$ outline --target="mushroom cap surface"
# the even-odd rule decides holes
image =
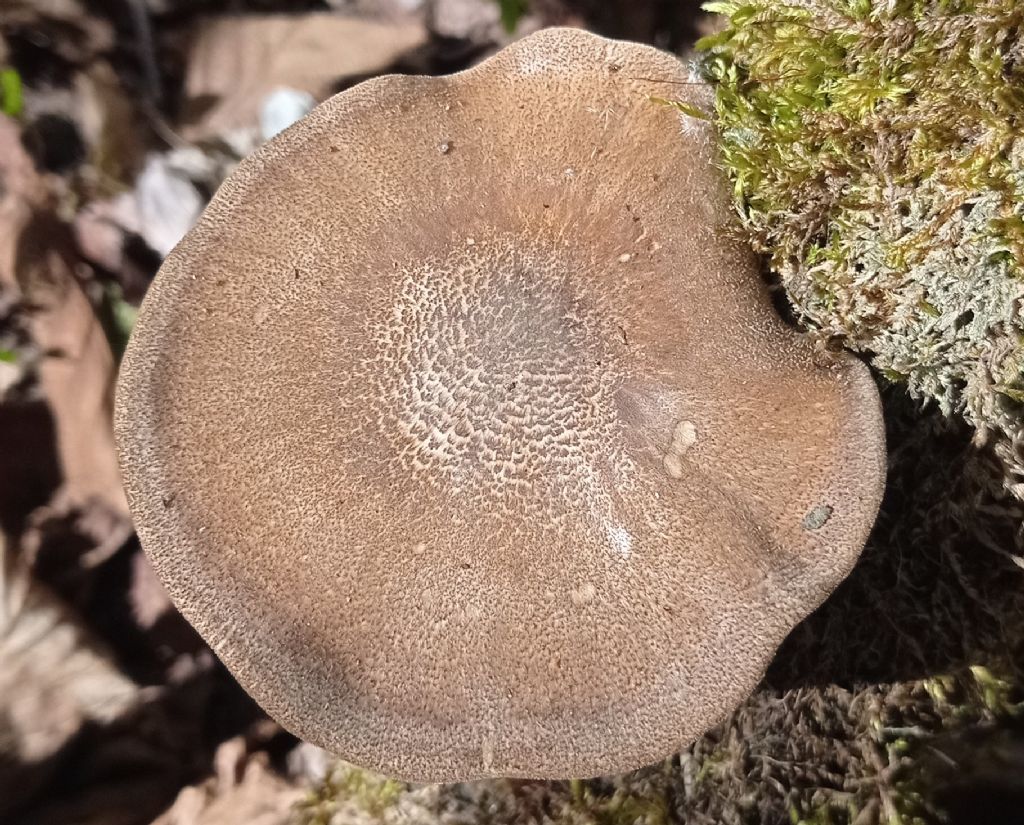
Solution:
[[[256,700],[291,731],[358,764],[421,782],[496,776],[559,778],[625,771],[662,759],[699,735],[749,695],[784,636],[825,598],[854,565],[876,514],[884,481],[884,437],[877,391],[865,366],[845,353],[826,362],[774,313],[751,252],[738,238],[710,127],[650,98],[668,95],[699,102],[686,69],[670,54],[574,30],[551,28],[520,41],[471,70],[450,77],[379,77],[335,96],[241,164],[161,270],[147,297],[122,366],[115,419],[126,488],[142,542],[177,605]]]

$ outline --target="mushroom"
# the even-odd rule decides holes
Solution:
[[[777,319],[752,254],[734,230],[729,189],[717,167],[712,130],[650,100],[671,87],[699,104],[680,62],[652,48],[553,28],[521,40],[475,68],[447,78],[383,76],[328,100],[241,164],[161,270],[145,301],[121,371],[115,419],[125,483],[142,542],[177,605],[256,700],[289,730],[345,758],[394,776],[432,782],[492,776],[577,777],[623,771],[656,761],[696,738],[752,692],[779,642],[849,573],[876,514],[884,479],[884,439],[877,391],[866,367],[846,353],[823,362],[810,342]]]

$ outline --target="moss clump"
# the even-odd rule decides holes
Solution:
[[[1024,4],[1011,0],[729,0],[704,6],[727,17],[725,29],[701,42],[707,72],[716,85],[716,117],[721,133],[724,163],[734,182],[738,206],[758,248],[768,253],[799,315],[810,327],[872,357],[874,365],[891,379],[905,381],[914,396],[935,399],[945,413],[962,413],[984,442],[991,434],[1008,470],[1008,485],[1024,499]]]
[[[407,786],[403,783],[386,778],[339,760],[322,783],[297,806],[295,820],[306,825],[326,825],[339,821],[354,823],[379,821],[385,812],[393,807]]]

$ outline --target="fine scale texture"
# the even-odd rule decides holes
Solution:
[[[817,360],[810,344],[776,319],[749,251],[734,237],[728,188],[715,167],[714,134],[650,99],[690,79],[673,56],[569,30],[544,30],[475,68],[447,78],[384,77],[335,96],[240,165],[163,268],[144,304],[121,374],[116,421],[127,490],[143,543],[180,608],[257,700],[293,732],[356,762],[405,778],[439,781],[497,775],[565,778],[626,770],[662,758],[701,733],[751,691],[781,639],[850,571],[873,520],[884,480],[884,441],[876,390],[865,367],[848,356]]]

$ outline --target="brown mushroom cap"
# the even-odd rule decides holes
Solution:
[[[147,297],[122,368],[116,427],[128,494],[144,545],[178,605],[254,697],[290,730],[357,763],[406,778],[439,781],[497,775],[564,777],[623,771],[663,758],[700,734],[750,693],[785,634],[824,599],[854,564],[875,515],[884,481],[884,443],[877,392],[865,366],[847,356],[822,366],[807,341],[776,319],[750,251],[734,238],[728,187],[717,169],[711,132],[650,96],[693,96],[686,70],[668,54],[571,30],[545,30],[455,77],[380,77],[334,97],[242,164],[165,265]]]

